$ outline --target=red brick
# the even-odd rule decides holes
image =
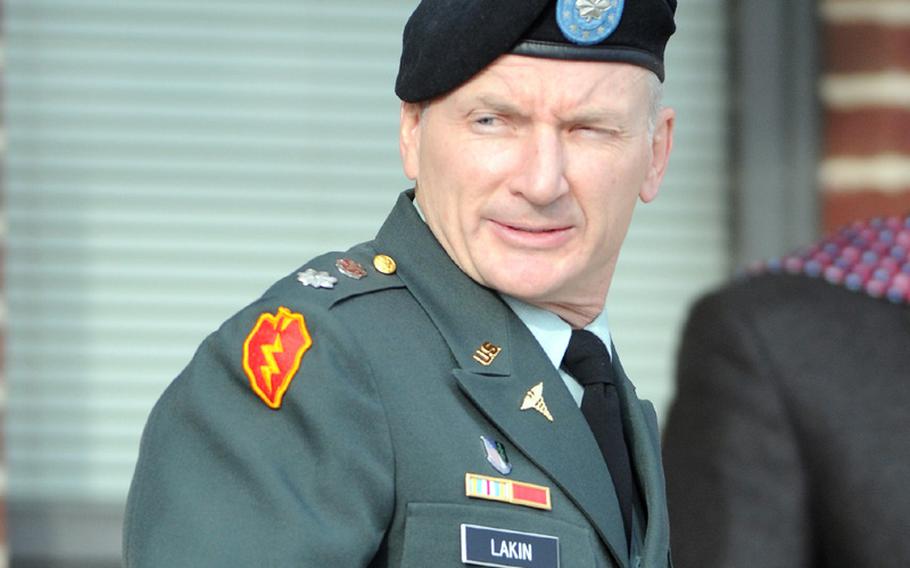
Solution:
[[[888,26],[866,23],[828,24],[825,35],[825,68],[828,73],[848,73],[903,69],[910,70],[910,26]]]
[[[910,185],[905,191],[894,194],[885,194],[872,189],[860,192],[842,193],[829,192],[822,195],[822,218],[824,231],[831,231],[854,220],[882,216],[896,215],[901,216],[910,214]]]
[[[878,108],[870,107],[852,110],[827,110],[826,115],[825,152],[827,157],[840,156],[868,156],[889,153],[910,155],[910,108]]]

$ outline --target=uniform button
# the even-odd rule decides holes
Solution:
[[[390,275],[395,273],[397,269],[397,264],[390,256],[383,254],[377,254],[373,259],[373,265],[377,271],[383,274]]]

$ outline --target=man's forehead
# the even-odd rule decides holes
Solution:
[[[677,0],[590,0],[583,2],[572,0],[423,0],[409,19],[404,32],[401,62],[395,90],[402,100],[410,102],[424,101],[441,96],[464,84],[507,53],[549,60],[622,62],[649,70],[663,80],[663,56],[666,43],[675,29],[674,16]]]
[[[650,72],[646,69],[632,64],[619,62],[549,59],[508,53],[499,57],[465,83],[488,77],[506,80],[516,76],[533,75],[543,80],[551,78],[561,80],[567,77],[572,77],[593,82],[611,79],[620,83],[626,83],[640,81]]]
[[[501,57],[468,81],[454,90],[451,95],[457,98],[471,98],[481,102],[499,106],[528,97],[559,95],[563,100],[577,100],[579,105],[588,101],[596,105],[598,99],[612,99],[625,92],[637,92],[646,86],[646,78],[650,71],[630,64],[605,62],[587,62],[550,60],[509,54]]]

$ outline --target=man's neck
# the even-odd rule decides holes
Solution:
[[[525,301],[530,304],[553,313],[569,324],[574,329],[583,329],[598,317],[603,310],[604,304],[602,302],[590,305],[575,305],[563,304],[539,303],[532,301]]]

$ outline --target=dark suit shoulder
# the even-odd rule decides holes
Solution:
[[[729,317],[754,323],[759,326],[791,332],[793,328],[824,328],[832,325],[851,326],[877,325],[884,321],[889,321],[910,332],[910,308],[831,284],[824,280],[800,275],[778,274],[762,274],[741,279],[716,290],[701,298],[693,307],[691,316],[693,320]]]

